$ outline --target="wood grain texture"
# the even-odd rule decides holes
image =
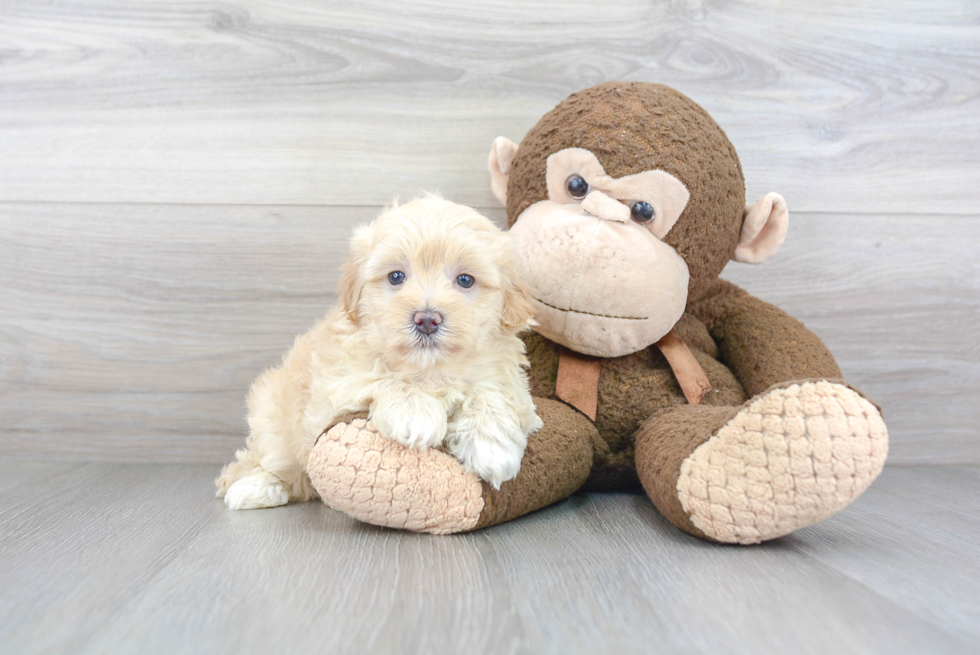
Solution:
[[[111,0],[53,1],[7,0],[0,10],[0,201],[144,202],[377,205],[421,189],[439,189],[469,204],[487,207],[492,201],[484,165],[492,138],[502,134],[518,140],[546,110],[575,90],[611,79],[654,81],[675,86],[706,107],[730,135],[742,157],[751,196],[780,190],[797,211],[976,214],[980,161],[980,8],[960,1],[789,2],[776,0],[591,3],[562,1],[481,3],[373,1],[367,3],[245,0],[164,3]]]
[[[0,611],[7,634],[0,637],[0,653],[79,652],[87,633],[98,631],[112,616],[136,598],[148,582],[169,565],[191,537],[210,520],[200,509],[206,470],[175,466],[153,470],[139,467],[116,467],[97,465],[44,464],[24,464],[33,475],[13,489],[4,490],[0,513]],[[17,474],[17,467],[3,466],[4,478],[8,469]]]
[[[352,226],[373,218],[378,208],[0,204],[0,308],[0,456],[88,459],[221,462],[244,442],[244,394],[252,380],[334,303],[333,290]],[[980,463],[980,415],[975,398],[980,397],[980,260],[976,256],[980,225],[976,217],[864,216],[794,213],[789,238],[774,258],[760,268],[732,263],[723,275],[801,319],[830,345],[848,378],[883,406],[892,439],[890,463]],[[501,210],[485,211],[500,222]]]
[[[977,468],[931,467],[890,468],[848,511],[788,537],[757,547],[725,547],[697,540],[671,527],[642,495],[619,494],[579,495],[555,506],[501,526],[467,535],[436,537],[385,530],[357,523],[317,502],[260,511],[229,512],[211,496],[215,466],[29,464],[0,463],[0,480],[20,475],[18,488],[0,499],[0,653],[406,653],[720,653],[970,653],[980,645],[980,577],[975,547],[980,535]]]

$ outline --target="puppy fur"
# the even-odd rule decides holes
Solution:
[[[409,447],[424,449],[444,445],[469,470],[496,487],[517,475],[528,435],[541,427],[528,389],[525,350],[519,335],[533,325],[531,300],[518,279],[509,236],[473,210],[430,194],[411,202],[384,210],[372,223],[356,229],[338,287],[339,303],[324,320],[297,340],[280,367],[267,370],[253,383],[248,398],[249,436],[233,462],[225,466],[215,484],[230,509],[272,507],[317,496],[306,473],[306,461],[319,435],[342,413],[365,410],[381,433]],[[435,333],[426,336],[416,323],[418,312],[437,312],[443,319]],[[394,285],[388,275],[395,271],[404,272],[404,281]],[[457,279],[465,273],[476,281],[465,289]]]

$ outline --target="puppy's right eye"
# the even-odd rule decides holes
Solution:
[[[405,281],[406,277],[405,273],[401,271],[394,271],[388,274],[388,280],[391,284],[396,286],[401,284]]]

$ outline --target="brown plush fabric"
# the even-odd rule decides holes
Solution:
[[[688,311],[705,323],[718,345],[720,357],[742,383],[748,395],[753,396],[775,384],[789,380],[808,379],[837,379],[843,376],[833,357],[822,341],[802,324],[779,309],[754,297],[735,285],[719,279],[711,288],[706,298],[689,306]]]
[[[589,490],[635,489],[638,485],[633,460],[633,436],[645,420],[667,408],[688,404],[663,354],[654,346],[630,355],[602,360],[599,383],[598,408],[595,424],[600,440],[594,447],[595,459],[592,473],[586,485]],[[704,324],[690,316],[686,316],[678,324],[677,331],[687,344],[713,386],[702,401],[705,406],[740,406],[748,397],[730,370],[715,358],[717,350]],[[530,363],[531,394],[541,398],[557,399],[555,392],[560,346],[535,333],[524,337]]]
[[[577,147],[591,150],[610,176],[619,177],[654,169],[662,170],[679,179],[691,194],[690,201],[676,224],[664,238],[686,261],[690,272],[689,299],[700,298],[734,254],[742,223],[745,201],[743,174],[737,154],[724,132],[703,108],[681,93],[663,85],[635,82],[607,82],[573,94],[545,115],[526,135],[513,161],[507,191],[507,216],[511,225],[528,206],[548,197],[546,186],[546,160],[548,155],[566,148]]]
[[[708,407],[687,405],[672,408],[645,422],[636,435],[635,459],[638,477],[645,490],[658,510],[669,520],[684,531],[702,538],[707,537],[693,525],[682,508],[677,495],[677,485],[682,463],[694,450],[712,436],[739,411],[740,407]]]
[[[548,198],[546,183],[547,156],[573,146],[591,151],[608,174],[617,178],[653,169],[663,170],[681,181],[692,196],[677,222],[662,240],[683,256],[690,273],[687,311],[672,330],[685,342],[712,385],[700,406],[690,406],[662,353],[654,345],[626,356],[603,359],[599,376],[592,469],[584,490],[625,489],[641,482],[663,513],[686,531],[704,536],[683,512],[677,492],[681,463],[739,411],[750,398],[777,384],[813,378],[840,379],[840,371],[826,347],[797,320],[716,277],[735,253],[744,218],[744,181],[738,158],[726,135],[701,107],[676,90],[655,84],[610,82],[575,93],[545,115],[523,140],[511,165],[507,191],[507,216],[511,226],[530,205]],[[530,380],[534,396],[554,399],[561,346],[533,333],[525,339],[530,363]]]
[[[549,505],[568,496],[582,486],[592,469],[593,459],[592,443],[598,440],[595,428],[585,416],[563,403],[545,399],[535,399],[537,412],[544,422],[544,428],[529,438],[520,472],[516,479],[503,483],[499,492],[483,482],[485,507],[474,529],[495,525]]]

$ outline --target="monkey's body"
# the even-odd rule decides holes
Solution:
[[[741,164],[723,131],[699,105],[669,87],[638,83],[604,83],[571,96],[542,118],[519,145],[501,137],[494,142],[489,161],[494,192],[505,205],[525,281],[536,303],[537,333],[526,338],[532,391],[544,427],[529,439],[519,475],[495,491],[442,452],[408,452],[380,436],[361,417],[334,428],[321,438],[308,463],[311,478],[326,503],[356,518],[381,525],[438,533],[472,530],[509,520],[557,501],[580,489],[605,490],[642,486],[658,509],[681,530],[715,541],[748,544],[775,538],[830,516],[855,500],[881,471],[887,451],[887,433],[878,408],[842,380],[839,368],[824,344],[795,319],[717,277],[729,260],[760,264],[776,250],[784,237],[789,216],[781,196],[770,194],[746,208]],[[712,387],[698,404],[690,404],[672,367],[656,345],[669,336],[687,345]],[[569,361],[586,362],[559,370],[565,348]]]
[[[666,360],[654,345],[636,353],[604,360],[601,365],[598,394],[598,409],[595,421],[595,443],[591,444],[595,454],[591,472],[584,486],[589,490],[610,490],[631,489],[639,486],[634,459],[634,440],[641,425],[670,407],[686,405],[686,400]],[[707,334],[703,324],[693,317],[685,316],[684,323],[709,338],[697,345],[687,342],[714,386],[705,399],[705,405],[739,405],[747,399],[738,382],[727,368],[716,359],[717,350]],[[535,334],[525,339],[532,367],[531,383],[533,397],[557,400],[556,389],[559,355],[564,347]]]
[[[689,405],[669,365],[657,346],[650,347],[632,354],[602,360],[598,388],[598,408],[595,422],[594,464],[585,486],[587,490],[610,490],[633,489],[639,486],[634,458],[635,438],[642,425],[672,407]],[[677,328],[711,381],[712,387],[703,402],[703,406],[739,406],[748,399],[738,379],[718,358],[718,349],[705,324],[691,313],[685,313]],[[531,365],[530,372],[531,390],[534,397],[559,401],[556,391],[559,357],[564,347],[536,334],[530,334],[525,340]],[[567,411],[578,412],[570,406]]]
[[[534,333],[525,339],[531,364],[532,394],[539,399],[538,408],[546,428],[533,438],[536,458],[547,467],[560,467],[565,460],[581,459],[583,450],[591,454],[587,475],[579,466],[577,477],[583,490],[596,491],[635,489],[642,484],[658,508],[680,528],[702,537],[716,538],[724,535],[708,535],[693,524],[671,490],[677,487],[682,462],[712,437],[743,408],[765,398],[769,390],[810,384],[817,380],[866,403],[854,418],[874,421],[878,411],[840,380],[841,374],[831,354],[815,336],[796,320],[729,283],[719,281],[702,301],[693,304],[675,326],[713,385],[700,406],[689,405],[666,359],[654,345],[632,354],[602,360],[598,388],[598,411],[594,422],[560,401],[556,393],[559,359],[563,347]],[[839,486],[839,480],[847,480],[848,494],[863,490],[872,479],[870,459],[883,456],[886,443],[883,424],[868,429],[868,441],[847,456],[867,460],[856,465],[841,458],[839,469],[820,472],[812,468],[793,482],[807,480],[802,484]],[[749,524],[776,509],[778,493],[769,472],[759,468],[759,481],[770,485],[762,490]],[[785,356],[747,361],[742,355],[760,338]],[[575,424],[578,444],[549,434],[552,427]],[[793,507],[794,516],[773,525],[773,532],[785,533],[801,519],[799,507]],[[811,503],[808,509],[821,518],[839,508]],[[737,541],[754,541],[756,536],[753,530],[743,530]],[[749,460],[760,454],[749,449],[743,456]],[[726,356],[733,358],[735,372],[724,362]],[[729,468],[742,469],[742,465],[729,460]],[[766,313],[763,320],[745,320],[746,316],[758,317]],[[786,499],[784,509],[798,499]],[[499,507],[507,504],[498,500],[492,505]],[[772,452],[781,447],[770,442]],[[792,439],[784,441],[787,451]],[[720,348],[716,339],[725,339]]]

